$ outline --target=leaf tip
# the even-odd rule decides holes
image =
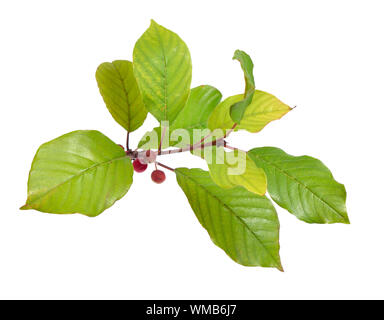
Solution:
[[[232,58],[233,60],[237,59],[238,54],[241,52],[238,48],[237,51],[236,49]]]
[[[32,208],[27,204],[26,204],[22,206],[18,209],[21,210],[27,210]]]
[[[154,19],[150,19],[150,24],[151,28],[153,26],[158,26],[159,25]]]

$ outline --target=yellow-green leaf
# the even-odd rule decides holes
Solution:
[[[243,129],[252,132],[259,132],[269,123],[282,117],[291,110],[291,108],[272,95],[268,93],[259,90],[255,90],[251,104],[246,109],[240,124],[236,128],[236,130]],[[230,129],[234,124],[234,123],[230,116],[230,108],[235,103],[242,100],[243,95],[236,95],[227,98],[216,107],[212,113],[208,121],[208,127],[212,130],[217,128],[224,129]]]
[[[26,203],[21,209],[33,209],[44,212],[61,214],[70,213],[79,213],[89,216],[96,216],[106,209],[113,205],[115,201],[120,199],[126,194],[132,183],[133,167],[130,158],[125,154],[124,150],[98,131],[79,130],[66,134],[40,146],[34,158],[28,179],[28,197]]]
[[[130,132],[134,131],[142,125],[147,115],[147,111],[143,103],[142,98],[133,73],[133,67],[131,61],[117,60],[111,63],[109,62],[102,63],[98,68],[96,72],[96,78],[100,92],[106,105],[112,116],[123,128]]]
[[[238,150],[226,152],[223,147],[205,147],[201,154],[207,162],[209,168],[209,172],[214,182],[219,186],[226,189],[238,186],[242,186],[249,191],[259,195],[263,195],[266,193],[267,185],[266,176],[263,169],[256,166],[255,162],[251,160],[245,152]],[[197,150],[192,153],[198,154],[200,150]]]
[[[190,54],[186,45],[178,35],[171,31],[161,26],[152,20],[150,26],[144,33],[136,43],[133,54],[134,73],[143,97],[144,104],[148,110],[159,122],[166,120],[172,123],[185,104],[187,100],[190,90],[192,67]]]

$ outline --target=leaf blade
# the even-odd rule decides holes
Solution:
[[[171,126],[172,131],[173,130],[181,128],[189,130],[192,129],[202,129],[207,128],[209,116],[220,101],[222,97],[222,95],[219,90],[212,86],[208,85],[202,85],[192,89],[189,97],[185,106],[181,111]]]
[[[349,223],[349,219],[347,213],[345,204],[346,198],[345,186],[336,181],[327,167],[320,161],[314,158],[306,156],[297,157],[289,155],[280,149],[271,147],[265,147],[263,148],[256,148],[249,151],[249,156],[256,164],[264,169],[267,175],[268,181],[268,191],[274,201],[282,207],[286,209],[293,214],[299,219],[309,223]]]
[[[268,93],[256,89],[252,97],[252,101],[245,111],[241,123],[237,125],[236,130],[246,130],[252,133],[255,133],[260,131],[271,122],[280,119],[292,109],[274,96]],[[230,109],[233,104],[240,101],[241,103],[242,95],[235,95],[229,97],[220,103],[213,111],[208,121],[208,126],[211,131],[217,128],[222,129],[230,129],[234,124],[234,123],[230,116]]]
[[[255,84],[253,72],[254,65],[252,60],[249,55],[245,52],[241,50],[236,50],[233,57],[234,60],[238,60],[244,73],[245,82],[246,84],[245,91],[245,95],[252,92],[255,88]]]
[[[131,61],[121,60],[116,60],[112,62],[106,62],[99,65],[96,72],[96,78],[100,93],[101,94],[106,105],[113,118],[125,129],[129,132],[133,132],[141,126],[145,120],[148,112],[145,107],[135,78],[133,74],[133,67]]]
[[[157,24],[155,21],[151,20],[151,25],[138,40],[135,45],[133,56],[134,73],[143,97],[144,104],[148,110],[159,122],[168,120],[171,124],[178,114],[184,106],[189,94],[192,74],[192,67],[190,54],[186,45],[178,35],[171,31]]]
[[[32,163],[28,184],[28,197],[26,203],[21,209],[33,209],[44,212],[53,213],[79,213],[89,216],[96,216],[109,207],[116,201],[122,198],[129,189],[132,183],[133,168],[130,159],[125,154],[124,150],[98,131],[80,130],[69,133],[43,144],[38,150]]]
[[[245,84],[245,89],[244,96],[243,100],[240,101],[233,104],[230,109],[230,117],[235,123],[240,124],[246,110],[252,101],[255,89],[255,84],[254,80],[253,71],[254,66],[252,60],[248,54],[240,50],[236,50],[233,59],[239,61],[242,69],[244,73]]]
[[[282,271],[279,253],[279,224],[276,212],[268,199],[249,192],[242,188],[236,188],[229,190],[221,189],[213,182],[208,173],[200,169],[177,168],[176,171],[177,181],[187,197],[189,202],[199,221],[208,232],[213,242],[227,253],[235,262],[247,266],[253,266],[274,267]]]
[[[266,176],[263,169],[259,168],[248,156],[245,152],[238,150],[229,152],[225,152],[224,147],[205,147],[203,152],[200,154],[207,162],[209,168],[209,172],[212,179],[218,186],[225,189],[230,189],[240,185],[249,191],[261,196],[265,195],[267,188],[267,183]]]
[[[223,130],[232,128],[235,123],[230,116],[230,109],[233,104],[242,100],[243,96],[242,94],[239,94],[228,97],[221,102],[219,104],[213,111],[208,120],[208,128],[212,131],[216,129],[221,129]]]
[[[218,90],[212,86],[206,85],[202,85],[192,89],[189,97],[184,108],[180,112],[166,133],[166,135],[172,136],[173,132],[178,129],[185,129],[189,135],[189,143],[192,144],[193,132],[194,129],[206,129],[208,126],[208,118],[220,101],[222,96],[219,90]],[[161,138],[161,131],[160,127],[156,127],[150,132],[146,132],[139,142],[138,147],[154,148],[157,149]],[[180,143],[174,139],[170,139],[169,144],[168,141],[163,141],[162,147],[165,148],[178,144],[179,148],[184,146],[188,143]],[[146,136],[151,137],[157,137],[156,141],[146,141]]]

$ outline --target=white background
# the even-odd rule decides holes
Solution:
[[[383,92],[384,86],[383,1],[163,1],[13,1],[0,2],[0,89],[1,125],[0,298],[103,298],[156,299],[213,298],[217,299],[322,298],[384,298],[383,202]],[[336,179],[345,184],[348,192],[347,204],[351,225],[307,225],[278,207],[281,226],[281,256],[285,272],[269,269],[243,267],[232,262],[221,249],[214,246],[205,230],[200,226],[170,171],[164,185],[154,185],[150,179],[150,170],[143,174],[135,174],[134,183],[126,197],[95,219],[79,215],[51,215],[34,211],[18,211],[26,199],[28,171],[35,152],[40,144],[67,132],[79,129],[98,129],[118,143],[124,143],[125,132],[109,115],[98,92],[94,74],[99,63],[116,59],[131,59],[134,43],[149,25],[151,18],[179,34],[189,46],[193,62],[193,85],[210,84],[220,89],[225,97],[243,91],[243,77],[238,63],[231,60],[234,50],[239,48],[249,53],[254,59],[256,86],[273,94],[296,109],[282,119],[269,125],[260,134],[238,133],[229,138],[232,144],[245,149],[260,146],[277,146],[294,155],[307,154],[321,159],[332,171]],[[187,154],[162,159],[170,166],[204,167],[204,162]],[[134,141],[156,124],[151,116],[143,127],[131,136]]]

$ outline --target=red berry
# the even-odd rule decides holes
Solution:
[[[159,170],[154,170],[151,175],[152,180],[156,183],[159,184],[164,182],[166,178],[165,173],[163,171]]]
[[[146,164],[141,163],[139,159],[135,159],[133,162],[133,167],[135,171],[139,173],[144,172],[147,168],[148,165]]]
[[[119,146],[124,150],[125,150],[124,146],[123,146],[120,144],[117,145]]]

